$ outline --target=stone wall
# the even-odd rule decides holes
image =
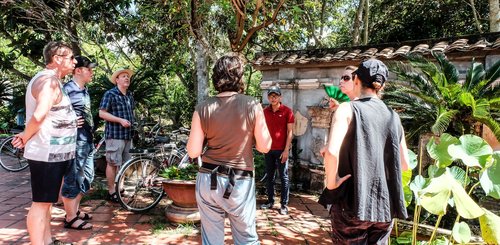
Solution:
[[[262,80],[261,84],[263,103],[265,105],[269,104],[267,97],[267,89],[271,86],[276,84],[280,86],[282,91],[282,102],[293,110],[296,118],[294,133],[300,153],[297,160],[301,167],[297,169],[296,176],[301,179],[309,179],[304,182],[306,186],[317,186],[317,180],[311,180],[311,176],[317,173],[310,169],[323,170],[323,163],[318,151],[326,143],[331,117],[331,113],[325,108],[321,107],[322,102],[327,96],[323,87],[325,84],[338,86],[342,74],[346,63],[339,63],[338,65],[311,67],[311,65],[305,68],[298,65],[282,67],[268,67],[262,71]],[[459,78],[465,80],[466,70],[470,65],[471,60],[462,59],[453,62],[459,70]],[[500,58],[500,55],[491,55],[475,61],[484,62],[487,68]],[[396,78],[392,72],[389,76],[389,80],[393,80]],[[497,141],[493,148],[500,147]]]

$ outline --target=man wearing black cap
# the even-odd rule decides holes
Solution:
[[[291,146],[291,142],[293,137],[293,132],[294,116],[292,110],[281,103],[281,89],[277,86],[271,86],[268,91],[268,98],[270,105],[264,109],[264,113],[267,126],[271,135],[272,141],[271,150],[265,154],[265,160],[267,179],[266,190],[267,188],[268,201],[264,204],[260,205],[262,209],[268,209],[273,207],[274,203],[274,196],[275,174],[277,168],[278,170],[281,181],[281,201],[280,214],[284,215],[288,215],[289,180],[288,173],[288,164],[289,150]]]
[[[76,56],[77,63],[73,72],[73,79],[64,85],[63,89],[69,96],[72,105],[78,117],[83,119],[83,124],[77,129],[76,153],[76,157],[70,164],[64,178],[63,186],[61,191],[66,215],[64,223],[65,228],[84,230],[92,228],[92,225],[86,221],[92,218],[89,214],[79,211],[79,204],[83,195],[89,190],[94,177],[93,146],[93,120],[90,105],[90,97],[86,85],[91,82],[93,75],[93,69],[98,65],[83,56]]]
[[[380,61],[375,59],[370,59],[361,63],[354,73],[354,93],[360,99],[345,103],[341,103],[334,115],[324,160],[326,179],[326,188],[318,202],[324,205],[333,204],[330,210],[332,226],[332,238],[334,244],[387,244],[392,227],[392,218],[399,218],[403,219],[407,218],[402,185],[402,172],[408,168],[408,155],[402,126],[398,115],[378,98],[378,93],[382,88],[387,79],[388,73],[386,66]]]

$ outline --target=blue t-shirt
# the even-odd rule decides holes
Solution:
[[[128,120],[132,125],[134,122],[134,117],[133,113],[135,102],[130,91],[127,91],[126,95],[122,94],[120,90],[116,87],[115,87],[105,92],[100,104],[100,110],[105,110],[109,113],[117,117]],[[130,140],[132,137],[132,127],[125,128],[119,123],[106,121],[105,128],[105,135],[106,139],[115,139]]]
[[[63,86],[63,88],[69,97],[72,105],[77,117],[82,117],[84,120],[83,126],[77,129],[77,140],[80,141],[93,142],[93,118],[91,112],[91,105],[90,96],[86,87],[82,89],[77,85],[75,81],[71,80]]]

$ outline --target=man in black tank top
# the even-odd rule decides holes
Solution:
[[[383,87],[388,75],[387,67],[380,61],[375,59],[371,59],[361,63],[358,68],[353,74],[354,86],[354,92],[360,99],[347,103],[342,103],[334,114],[324,161],[326,177],[326,188],[319,200],[320,204],[332,204],[330,211],[332,218],[332,237],[334,244],[387,244],[392,226],[392,218],[407,218],[401,181],[401,172],[407,169],[408,155],[402,126],[398,115],[381,101],[377,94]]]

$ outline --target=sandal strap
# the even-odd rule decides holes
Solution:
[[[83,227],[88,224],[88,222],[83,220],[82,219],[82,223],[77,227],[77,229],[82,230],[83,230]]]
[[[67,221],[65,220],[66,227],[67,226],[72,226],[76,221],[80,219],[77,215],[76,217],[71,220],[72,221]]]
[[[78,210],[76,214],[76,216],[77,216],[81,218],[83,220],[89,220],[93,218],[87,213],[83,212],[82,212],[79,210]],[[80,217],[81,216],[79,215],[83,213],[85,215],[82,217]]]

